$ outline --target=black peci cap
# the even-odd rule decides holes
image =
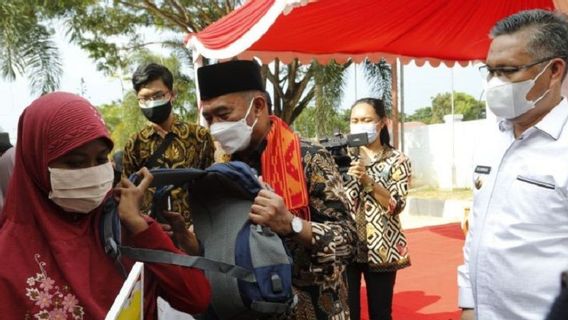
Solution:
[[[205,66],[198,69],[198,79],[200,95],[201,100],[207,100],[227,94],[237,92],[254,90],[265,91],[261,75],[260,66],[257,62],[248,60],[236,60]]]

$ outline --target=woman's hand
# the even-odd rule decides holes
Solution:
[[[347,174],[352,176],[358,179],[360,183],[364,185],[371,184],[373,183],[372,179],[366,174],[366,169],[364,165],[362,164],[360,160],[356,160],[351,163],[351,167],[348,170]]]
[[[143,217],[140,211],[140,206],[142,202],[145,192],[152,181],[153,177],[147,168],[144,167],[136,173],[138,175],[142,177],[141,181],[136,187],[132,182],[125,178],[122,178],[119,185],[115,190],[115,195],[118,199],[119,203],[118,208],[119,215],[121,222],[127,230],[134,234],[141,232],[148,228],[148,224]]]
[[[200,251],[199,243],[195,234],[193,231],[192,227],[186,229],[184,217],[180,213],[168,211],[164,211],[162,214],[169,224],[162,224],[163,230],[171,237],[174,242],[179,248],[185,252],[190,255],[199,255]]]

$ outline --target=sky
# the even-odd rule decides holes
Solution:
[[[471,95],[478,100],[482,99],[483,82],[478,69],[478,65],[472,65],[464,67],[457,65],[452,68],[448,68],[443,64],[436,68],[432,67],[428,64],[422,66],[418,66],[413,62],[403,66],[404,80],[404,112],[411,115],[416,109],[431,106],[431,99],[439,93],[451,92],[452,88],[452,76],[454,92],[465,92]],[[349,69],[341,108],[349,108],[355,100],[372,95],[369,85],[364,80],[362,67],[358,65],[356,72],[354,67]]]
[[[452,91],[452,74],[454,91],[468,93],[477,99],[481,98],[483,85],[476,65],[465,67],[457,66],[450,68],[443,65],[434,68],[426,64],[420,67],[411,62],[404,66],[404,110],[406,114],[411,114],[418,108],[430,106],[431,100],[436,94]],[[60,90],[79,94],[83,91],[85,97],[95,105],[107,103],[120,99],[126,90],[131,90],[131,85],[129,81],[122,81],[116,77],[106,77],[103,73],[96,70],[95,63],[89,59],[87,54],[75,45],[69,43],[60,29],[54,38],[59,48],[62,56],[64,74],[61,81]],[[0,79],[0,95],[3,99],[0,109],[0,130],[9,132],[11,140],[15,143],[18,119],[23,110],[27,106],[37,97],[30,94],[26,79],[20,78],[13,82]],[[361,67],[349,67],[344,93],[340,108],[349,108],[354,100],[372,95],[365,81]],[[188,74],[192,74],[192,70],[183,70]],[[82,88],[81,79],[85,80]],[[162,50],[157,47],[152,50]]]

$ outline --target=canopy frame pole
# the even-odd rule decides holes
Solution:
[[[398,150],[399,144],[399,123],[398,100],[398,71],[399,59],[395,58],[394,64],[391,64],[391,75],[392,73],[391,82],[392,82],[391,87],[391,95],[392,99],[391,103],[392,113],[391,118],[393,138],[393,147]]]

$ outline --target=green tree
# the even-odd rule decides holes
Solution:
[[[454,114],[463,114],[463,121],[474,120],[484,118],[485,107],[483,103],[467,93],[459,92],[454,92]],[[443,115],[451,114],[451,92],[446,93],[441,93],[435,96],[432,100],[432,119],[431,123],[443,123]]]
[[[315,106],[307,108],[295,120],[301,122],[294,126],[303,136],[315,138],[330,136],[337,132],[348,133],[349,129],[350,109],[338,110],[338,105],[341,100],[345,86],[345,70],[353,63],[338,64],[334,60],[324,66],[314,61],[311,67],[313,75],[312,86],[314,94]],[[363,64],[366,80],[370,82],[373,95],[384,100],[387,107],[387,115],[390,115],[391,105],[391,70],[389,65],[382,59],[377,63],[373,63],[367,60]]]
[[[316,106],[312,106],[306,108],[297,118],[293,125],[294,130],[298,132],[303,138],[310,139],[319,139],[332,136],[336,133],[349,133],[349,122],[350,110],[346,109],[342,110],[331,110],[327,116],[326,123],[327,123],[325,127],[319,126],[317,125],[318,121]]]
[[[122,101],[116,101],[112,103],[103,105],[98,108],[110,132],[115,145],[114,150],[122,150],[127,141],[134,133],[138,131],[147,123],[146,120],[139,109],[137,99],[134,92],[129,92],[123,97]]]
[[[169,0],[165,1],[147,0],[117,0],[107,1],[85,0],[60,0],[56,1],[34,0],[29,0],[47,18],[59,18],[64,20],[68,28],[68,32],[71,36],[71,40],[87,51],[92,59],[96,61],[99,69],[111,73],[116,69],[127,65],[131,53],[152,44],[161,44],[180,51],[183,56],[188,54],[182,39],[188,32],[198,32],[213,22],[232,11],[237,6],[241,4],[244,0]],[[154,34],[154,38],[149,39],[148,34]]]
[[[341,100],[344,87],[344,71],[351,63],[341,64],[337,64],[334,60],[324,66],[314,61],[312,65],[314,72],[314,83],[313,83],[315,103],[315,107],[312,120],[315,125],[315,136],[318,137],[329,135],[338,129],[337,116],[336,111]]]
[[[197,32],[230,12],[244,1],[240,0],[171,0],[165,1],[143,0],[113,0],[112,5],[107,2],[87,0],[70,0],[48,1],[34,0],[45,11],[47,16],[65,19],[72,40],[89,53],[90,58],[97,62],[98,69],[112,75],[127,67],[131,53],[149,45],[160,44],[174,50],[182,62],[192,68],[192,56],[183,43],[183,37],[189,32]],[[282,66],[277,58],[271,71],[266,64],[263,68],[263,76],[273,84],[273,112],[289,123],[295,119],[314,97],[314,87],[309,85],[313,79],[312,65],[301,65],[298,60]],[[148,32],[160,33],[160,39],[147,39]]]
[[[195,88],[192,79],[181,71],[182,65],[176,55],[171,55],[167,57],[163,57],[155,55],[146,50],[141,50],[129,60],[125,71],[132,74],[139,65],[151,62],[158,62],[164,65],[172,72],[174,79],[174,90],[176,93],[176,97],[173,103],[173,110],[180,119],[186,121],[195,122],[197,118],[197,113],[195,93]],[[145,125],[147,121],[139,110],[138,103],[135,93],[131,85],[124,95],[122,100],[100,106],[99,109],[108,127],[115,144],[115,149],[122,149],[130,137]]]
[[[451,93],[447,92],[448,93],[441,93],[432,98],[432,107],[426,107],[418,109],[406,119],[409,121],[420,121],[428,124],[443,123],[443,116],[446,115],[451,114]],[[479,101],[469,94],[461,92],[454,92],[454,114],[463,114],[463,121],[482,119],[485,118],[485,106],[483,101]]]
[[[0,1],[0,77],[13,82],[19,76],[24,76],[28,81],[32,94],[43,94],[58,89],[62,71],[59,52],[52,40],[53,30],[42,23],[44,19],[40,11],[35,8],[34,1],[18,0]]]
[[[430,124],[432,120],[432,108],[430,107],[423,107],[425,108],[420,108],[416,110],[415,111],[412,115],[408,116],[406,116],[406,120],[409,121],[417,121],[422,122],[426,124]]]
[[[182,39],[189,32],[197,32],[230,12],[244,1],[240,0],[172,0],[165,1],[149,0],[114,0],[111,5],[108,1],[78,0],[64,0],[54,1],[30,0],[41,6],[48,17],[56,17],[66,19],[72,40],[82,48],[88,51],[91,58],[95,60],[99,69],[111,74],[126,67],[131,53],[150,44],[159,43],[175,50],[181,61],[191,67],[191,56],[184,45]],[[272,69],[264,65],[262,71],[266,80],[273,84],[273,112],[288,123],[292,123],[316,96],[316,83],[322,83],[315,80],[318,64],[301,65],[297,59],[286,65],[275,59]],[[156,39],[150,40],[145,36],[149,31],[158,31],[166,35]],[[324,98],[320,95],[316,103],[321,105]],[[336,69],[340,78],[342,73],[341,67]],[[318,90],[322,93],[328,89]]]
[[[383,58],[377,63],[373,63],[369,60],[365,60],[364,64],[365,76],[370,85],[373,94],[378,98],[384,101],[388,117],[391,115],[392,107],[392,72],[391,67]]]
[[[267,80],[271,81],[273,88],[272,94],[273,102],[272,112],[290,124],[302,113],[315,96],[315,88],[313,85],[313,79],[315,71],[314,62],[310,65],[301,65],[296,58],[289,65],[281,65],[279,59],[273,61],[273,68],[272,70],[265,65],[263,67],[263,74]]]

